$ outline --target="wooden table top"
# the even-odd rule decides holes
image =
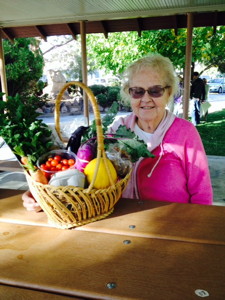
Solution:
[[[196,299],[195,290],[200,289],[206,290],[213,299],[224,300],[225,290],[225,262],[224,257],[225,247],[220,245],[197,244],[170,240],[138,237],[85,231],[67,230],[5,223],[1,223],[0,248],[0,280],[1,284],[37,290],[54,292],[66,296],[73,295],[77,297],[103,299],[167,299],[171,300],[178,299]]]
[[[121,199],[118,203],[113,214],[106,219],[80,227],[74,230],[59,229],[48,226],[45,214],[28,212],[22,207],[21,192],[14,196],[10,195],[0,200],[0,295],[6,291],[12,295],[18,293],[25,299],[29,292],[33,295],[29,299],[37,299],[40,295],[49,295],[43,299],[58,299],[62,300],[72,297],[76,299],[144,299],[165,300],[186,299],[190,300],[199,299],[198,295],[209,294],[209,299],[224,300],[225,290],[225,229],[224,220],[225,212],[224,207],[171,203],[162,203],[151,201],[138,202],[127,199]],[[55,294],[59,298],[50,298]]]
[[[18,287],[13,286],[3,285],[0,284],[0,299],[8,300],[12,300],[16,299],[21,300],[48,300],[71,300],[71,296],[64,296],[59,294],[47,292],[44,292],[30,289]],[[83,300],[86,298],[77,297],[73,296],[72,299]]]
[[[114,213],[105,219],[79,227],[76,230],[111,233],[143,237],[156,238],[164,238],[174,240],[180,240],[199,243],[220,244],[225,245],[225,224],[224,220],[225,212],[225,207],[217,206],[207,206],[192,204],[169,203],[153,201],[141,201],[126,199],[120,199],[115,208]],[[0,190],[0,218],[0,222],[8,222],[22,224],[52,227],[48,222],[47,218],[44,212],[39,213],[26,211],[22,205],[21,198],[23,191]]]

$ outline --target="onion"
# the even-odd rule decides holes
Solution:
[[[96,157],[96,140],[90,139],[92,140],[89,140],[85,143],[79,147],[77,154],[75,166],[75,168],[82,172],[84,171],[84,169],[89,162]]]

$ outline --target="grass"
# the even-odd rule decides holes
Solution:
[[[202,139],[203,144],[207,155],[224,156],[225,156],[225,109],[222,110],[208,114],[207,122],[203,121],[196,127]]]

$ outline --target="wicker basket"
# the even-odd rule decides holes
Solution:
[[[60,102],[63,94],[70,85],[78,85],[85,91],[92,104],[96,123],[97,135],[97,162],[94,177],[88,188],[84,189],[79,187],[69,186],[61,186],[57,187],[49,185],[45,185],[34,181],[29,174],[26,174],[29,187],[31,192],[47,216],[49,223],[56,227],[63,228],[70,228],[83,225],[95,221],[105,218],[112,213],[115,205],[119,199],[129,180],[131,171],[123,179],[119,180],[114,184],[106,161],[106,156],[104,148],[104,140],[100,114],[96,100],[91,90],[85,85],[79,82],[68,82],[61,90],[56,100],[55,111],[55,123],[56,131],[62,140],[59,123],[60,117]],[[110,187],[103,189],[94,189],[93,185],[97,176],[100,160],[102,157],[111,183]]]

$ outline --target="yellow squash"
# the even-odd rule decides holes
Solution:
[[[96,179],[94,184],[93,187],[97,189],[102,189],[106,188],[110,186],[110,181],[108,176],[107,173],[105,165],[103,161],[103,158],[100,158],[100,163]],[[97,158],[96,158],[92,160],[91,160],[85,168],[84,170],[84,174],[88,177],[87,178],[89,184],[92,180],[94,175],[95,168],[97,163]],[[112,179],[114,183],[117,181],[117,174],[115,169],[113,165],[109,159],[107,159],[107,163],[109,170],[111,174]]]

